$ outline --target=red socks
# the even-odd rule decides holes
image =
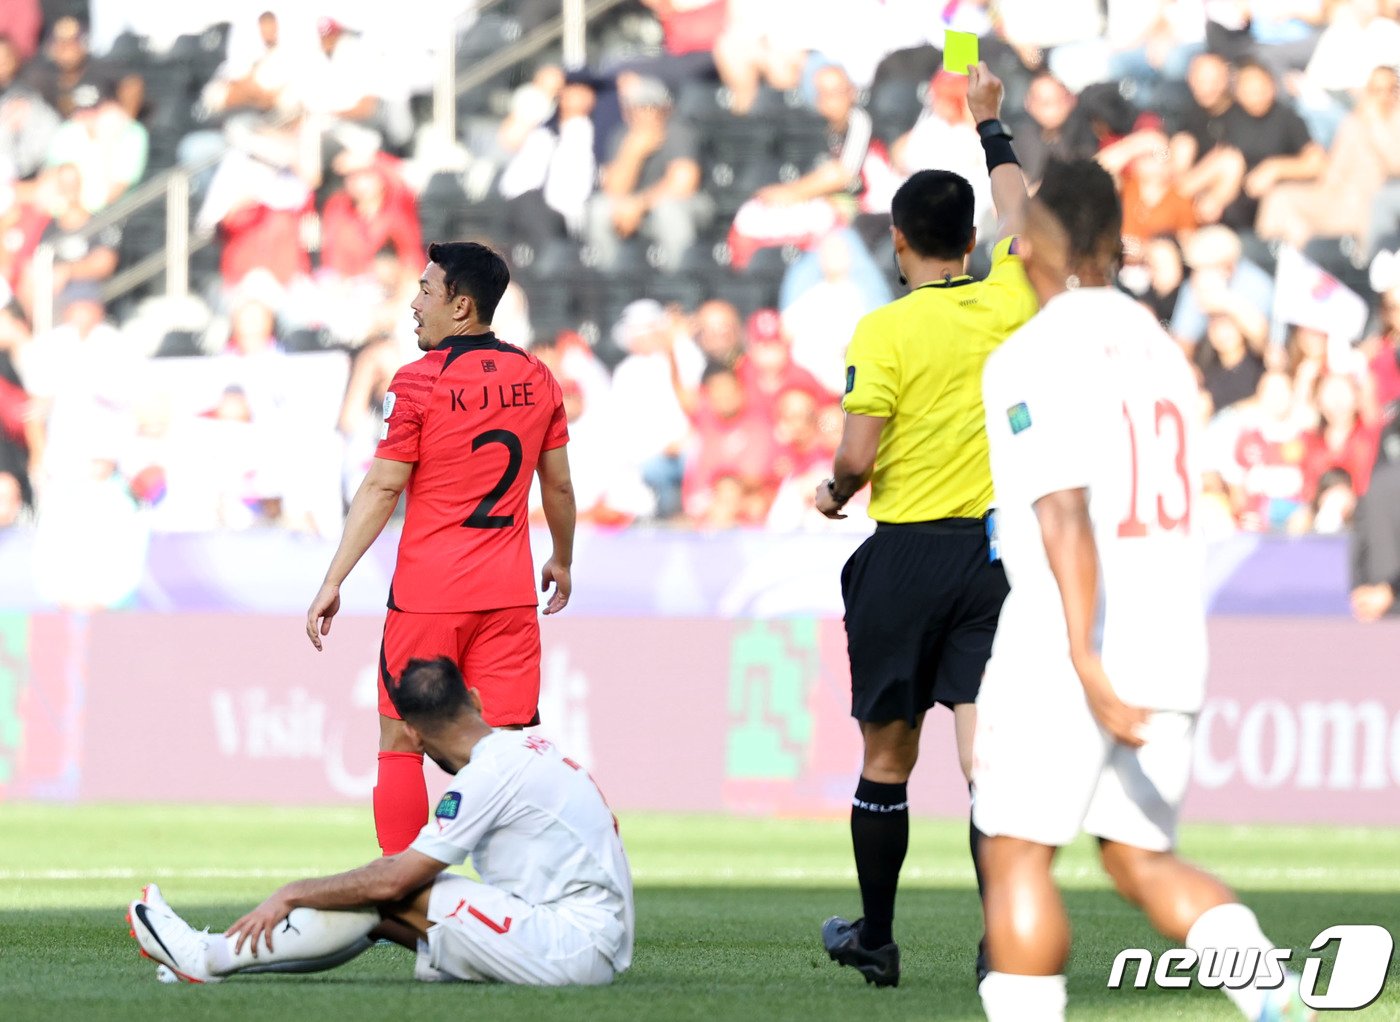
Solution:
[[[428,818],[428,800],[421,753],[382,751],[378,753],[378,782],[373,792],[373,810],[377,839],[384,855],[395,855],[407,849],[418,835]]]

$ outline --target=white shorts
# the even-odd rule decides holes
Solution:
[[[1014,837],[1053,847],[1066,846],[1082,832],[1138,848],[1165,852],[1175,846],[1178,810],[1189,781],[1195,714],[1171,711],[1155,711],[1147,723],[1146,744],[1135,750],[1112,740],[1095,722],[1072,667],[1013,665],[1004,662],[989,666],[977,702],[978,713],[973,752],[973,819],[981,833]]]
[[[425,981],[497,982],[537,986],[596,985],[611,983],[615,974],[612,964],[599,949],[586,929],[547,906],[533,906],[508,893],[465,877],[443,873],[434,883],[427,912],[431,924],[426,941],[419,940],[416,978]]]

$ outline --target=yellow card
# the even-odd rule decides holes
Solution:
[[[968,67],[979,63],[979,37],[972,33],[949,30],[945,30],[944,69],[949,72],[964,76],[968,74]]]

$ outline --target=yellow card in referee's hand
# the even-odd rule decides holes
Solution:
[[[976,65],[979,61],[979,37],[973,33],[956,31],[950,29],[945,31],[944,70],[959,75],[967,76],[969,66]]]

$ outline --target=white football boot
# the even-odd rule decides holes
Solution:
[[[164,900],[156,884],[150,884],[143,888],[142,897],[131,903],[126,917],[132,935],[140,945],[142,955],[166,967],[181,980],[192,983],[219,982],[223,977],[213,975],[208,971],[206,949],[208,931],[196,931],[177,915]]]

